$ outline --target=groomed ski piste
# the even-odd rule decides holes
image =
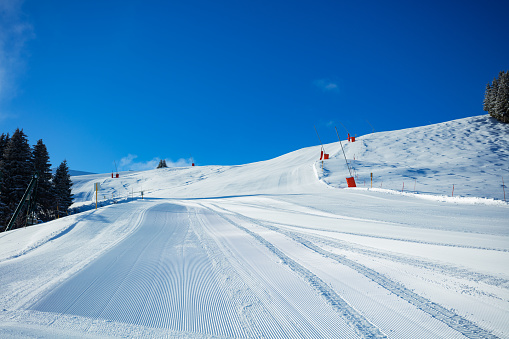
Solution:
[[[370,134],[342,143],[358,187],[347,188],[348,169],[338,141],[323,146],[331,159],[319,161],[321,146],[308,147],[271,160],[237,166],[204,166],[158,169],[140,172],[121,172],[119,179],[106,174],[73,177],[75,204],[82,212],[42,224],[0,234],[0,338],[102,338],[106,337],[203,338],[509,338],[509,205],[504,201],[502,180],[509,181],[509,127],[484,115],[405,130]],[[99,207],[96,211],[94,185],[100,182]],[[331,128],[329,141],[334,140],[335,131]]]

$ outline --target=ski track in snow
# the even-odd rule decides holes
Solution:
[[[151,327],[232,337],[246,337],[237,315],[231,313],[234,308],[218,284],[214,273],[210,268],[207,255],[203,251],[194,233],[190,232],[186,208],[178,205],[161,204],[148,210],[142,224],[135,233],[46,296],[31,308],[38,311],[71,314],[92,318],[99,318]]]
[[[398,237],[377,235],[363,233],[334,230],[335,233],[380,239],[390,240],[413,243],[420,244],[450,247],[485,250],[492,251],[509,252],[509,248],[492,247],[457,244],[433,241],[428,241]],[[329,218],[333,220],[350,220],[366,222],[374,222],[381,224],[395,225],[397,224],[376,220],[376,221],[367,219],[346,217],[336,215],[332,216],[308,213],[300,211],[298,212],[280,207],[264,206],[264,210],[280,211],[300,214],[313,217],[319,216],[323,218]],[[313,231],[321,231],[330,232],[330,229],[315,227],[314,226]],[[280,224],[291,227],[302,228],[301,226],[288,224]],[[245,205],[250,206],[257,208],[261,207],[258,205]],[[396,225],[399,226],[407,226],[405,225]],[[483,232],[478,234],[484,234]]]
[[[499,338],[468,320],[453,312],[411,291],[400,284],[393,281],[373,270],[365,266],[340,255],[335,254],[324,250],[296,233],[276,227],[265,222],[247,217],[243,215],[231,211],[225,210],[239,218],[243,219],[249,222],[283,234],[306,247],[326,257],[334,260],[355,270],[378,284],[384,288],[440,321],[469,338],[475,339],[484,338]],[[279,256],[293,269],[299,272],[312,284],[317,284],[320,291],[323,287],[329,288],[321,279],[315,276],[309,271],[288,257],[261,236],[235,223],[223,215],[222,216],[226,220],[247,232],[257,239]],[[365,326],[365,320],[360,324],[357,323],[362,316],[358,314],[345,302],[336,294],[332,291],[335,296],[331,297],[326,293],[324,293],[327,299],[340,300],[338,308],[346,307],[355,315],[349,314],[346,315],[365,337],[386,337],[371,324]],[[370,327],[373,329],[365,331],[365,329]],[[216,208],[221,208],[215,205]]]
[[[386,335],[384,334],[364,317],[360,314],[340,297],[337,293],[319,278],[310,271],[289,257],[269,242],[259,235],[236,223],[227,217],[221,214],[218,214],[228,222],[252,236],[265,246],[282,260],[284,264],[288,266],[300,275],[324,297],[334,308],[340,314],[354,327],[359,335],[363,338],[386,338]]]
[[[186,207],[165,202],[148,209],[137,231],[63,283],[29,308],[35,311],[100,319],[188,333],[231,337],[298,338],[348,338],[357,337],[347,324],[335,318],[325,306],[315,300],[314,292],[306,291],[296,301],[286,286],[294,284],[296,289],[307,288],[298,281],[291,283],[294,278],[289,272],[281,271],[280,265],[246,240],[237,239],[235,243],[217,245],[226,223],[212,220],[215,213],[207,216],[203,213],[209,209]],[[338,309],[339,301],[333,290],[286,256],[285,262],[293,262],[292,267],[308,275],[308,280]],[[360,316],[358,334],[364,338],[383,337]],[[284,253],[276,253],[279,258],[284,257]],[[341,312],[349,314],[342,305]],[[255,267],[266,260],[260,268]],[[230,261],[237,262],[234,268]],[[243,241],[245,246],[237,247]],[[248,230],[247,237],[253,236]]]
[[[508,289],[509,287],[509,280],[498,276],[478,272],[461,267],[446,264],[434,261],[425,260],[421,257],[397,254],[385,251],[375,250],[349,242],[330,238],[330,235],[338,235],[342,234],[377,239],[381,239],[427,245],[457,248],[474,249],[479,250],[501,252],[509,252],[507,248],[479,246],[470,246],[462,244],[454,244],[439,242],[431,242],[414,239],[408,239],[400,237],[391,237],[369,234],[365,232],[346,232],[341,230],[341,228],[324,228],[317,226],[311,227],[285,223],[264,221],[265,224],[269,224],[280,228],[300,231],[299,233],[293,232],[306,238],[330,247],[363,254],[367,256],[374,256],[394,262],[398,262],[417,267],[425,268],[432,271],[441,271],[450,275],[476,282],[482,282],[490,285]],[[265,211],[275,211],[307,216],[325,218],[338,221],[349,220],[370,222],[374,222],[378,224],[383,224],[399,226],[398,224],[383,222],[385,221],[345,217],[340,215],[333,215],[328,212],[324,212],[313,210],[307,211],[301,209],[309,210],[311,208],[307,206],[293,205],[294,209],[287,207],[282,207],[280,203],[272,205],[268,204],[262,205],[253,203],[243,202],[239,206],[247,206],[260,209],[261,208]],[[462,232],[482,235],[486,233],[476,233],[465,231]]]
[[[306,239],[334,248],[345,250],[352,252],[360,253],[367,256],[376,257],[413,266],[427,269],[431,271],[438,271],[464,279],[466,279],[477,282],[482,282],[494,286],[505,288],[509,288],[509,279],[500,278],[492,275],[484,274],[463,268],[424,260],[412,257],[371,250],[352,245],[342,241],[336,240],[335,241],[302,233],[294,233],[306,238]],[[284,225],[275,225],[279,227]]]
[[[274,253],[264,247],[260,247],[258,241],[252,238],[250,234],[228,222],[221,216],[214,212],[200,212],[201,219],[200,223],[205,231],[211,235],[209,243],[206,247],[215,247],[215,258],[226,280],[236,287],[231,295],[237,300],[242,300],[242,310],[248,321],[252,337],[273,338],[354,338],[358,337],[352,327],[314,293],[313,287],[300,279],[294,272],[286,267]],[[210,211],[201,207],[201,211]]]

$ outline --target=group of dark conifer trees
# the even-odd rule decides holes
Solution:
[[[38,182],[35,193],[36,198],[35,213],[37,220],[48,221],[67,214],[73,200],[71,191],[72,183],[70,178],[69,169],[65,160],[59,165],[54,175],[52,174],[48,151],[42,140],[38,140],[37,144],[30,148],[27,137],[22,130],[16,129],[12,136],[2,133],[0,137],[0,232],[5,229],[30,182],[34,173],[38,172]],[[12,228],[23,227],[26,223],[26,212],[19,215],[16,222]]]
[[[494,79],[491,84],[487,84],[485,95],[483,108],[493,117],[505,123],[509,123],[509,71],[500,71],[499,76]]]
[[[165,160],[163,159],[162,161],[161,159],[158,165],[157,168],[166,168],[168,167]]]

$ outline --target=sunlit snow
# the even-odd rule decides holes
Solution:
[[[509,181],[509,127],[483,115],[418,128],[360,136],[355,142],[342,142],[358,188],[347,188],[345,179],[349,174],[339,142],[323,145],[331,159],[319,161],[321,146],[308,147],[267,161],[237,166],[199,166],[120,173],[119,178],[111,178],[111,173],[73,177],[76,208],[82,212],[50,222],[0,234],[0,338],[53,337],[285,338],[509,338],[509,206],[504,200],[503,180]],[[94,183],[100,183],[98,210],[95,206]]]

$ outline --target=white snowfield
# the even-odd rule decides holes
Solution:
[[[201,338],[509,338],[509,205],[504,201],[502,179],[509,181],[509,126],[495,122],[487,116],[480,116],[406,130],[370,134],[342,144],[359,188],[345,188],[349,173],[339,142],[323,146],[332,159],[319,161],[321,146],[309,147],[266,161],[238,166],[213,166],[160,169],[142,172],[122,172],[119,179],[108,174],[73,177],[76,204],[83,212],[43,224],[0,234],[0,338],[102,338],[106,337]],[[95,210],[94,185],[100,183],[99,208]],[[330,130],[332,141],[336,131]]]

